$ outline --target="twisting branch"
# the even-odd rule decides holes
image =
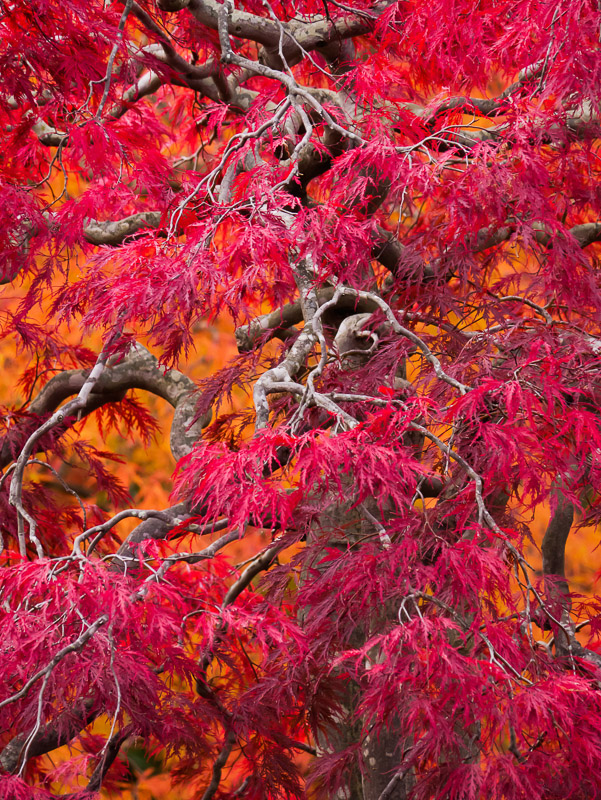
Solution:
[[[462,383],[446,373],[443,369],[439,360],[421,338],[411,331],[400,324],[390,306],[380,297],[374,293],[359,290],[339,285],[330,301],[323,304],[315,316],[320,317],[327,309],[336,304],[339,298],[345,296],[350,296],[372,301],[379,309],[383,311],[394,332],[408,339],[419,349],[426,361],[430,363],[438,379],[447,383],[463,395],[469,391],[470,387]]]
[[[303,313],[300,300],[287,304],[276,310],[253,319],[250,323],[237,328],[235,333],[238,350],[242,352],[250,351],[259,340],[267,340],[273,337],[285,340],[296,334],[297,330],[291,327],[303,321]],[[339,298],[335,306],[335,311],[339,313],[350,314],[370,313],[376,310],[377,306],[371,298],[367,300],[348,295]],[[332,299],[336,290],[334,286],[315,289],[317,301],[320,306]],[[324,325],[328,324],[324,319]]]
[[[216,0],[190,0],[187,7],[199,22],[217,31],[222,19],[229,34],[244,39],[256,42],[264,46],[260,59],[272,68],[282,68],[279,52],[279,43],[282,26],[285,33],[282,49],[288,66],[292,67],[300,61],[305,53],[326,47],[329,43],[340,42],[366,33],[372,29],[375,22],[394,1],[388,0],[374,3],[369,13],[357,14],[350,11],[334,20],[324,16],[307,21],[300,19],[294,19],[284,23],[263,17],[232,7],[227,15],[220,17],[224,5]]]

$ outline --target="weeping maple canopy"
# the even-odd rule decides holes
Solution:
[[[571,530],[599,525],[601,477],[601,159],[601,12],[593,0],[322,0],[125,0],[44,0],[34,3],[0,1],[0,118],[2,123],[0,249],[2,348],[18,354],[4,374],[1,463],[0,661],[0,798],[87,797],[128,786],[130,754],[136,747],[157,758],[199,798],[336,798],[352,800],[542,800],[596,797],[601,791],[600,598],[574,594],[565,548]],[[171,404],[172,493],[161,508],[140,508],[115,471],[115,459],[128,459],[127,441],[166,435],[149,411],[153,395]],[[200,380],[186,369],[201,327],[233,320],[238,356]],[[542,539],[533,539],[544,513],[551,515]],[[251,558],[238,565],[241,538]]]

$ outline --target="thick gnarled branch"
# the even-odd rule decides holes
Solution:
[[[200,437],[202,428],[209,423],[211,416],[209,412],[196,421],[196,386],[192,380],[177,370],[163,371],[158,365],[157,359],[140,344],[135,344],[125,358],[118,362],[110,361],[96,382],[80,410],[81,414],[86,414],[106,403],[121,400],[130,389],[141,389],[161,397],[168,401],[175,409],[172,425],[170,442],[173,455],[176,461],[187,454]],[[35,418],[41,418],[54,411],[68,398],[80,392],[89,376],[88,370],[73,370],[59,373],[50,380],[26,409]],[[20,450],[19,437],[23,438],[19,428],[14,428],[6,438],[0,452],[0,465],[5,466],[13,460],[15,452]]]

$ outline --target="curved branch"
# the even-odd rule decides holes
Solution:
[[[151,517],[141,522],[127,537],[117,551],[111,565],[110,569],[114,571],[125,572],[131,564],[136,563],[136,549],[143,541],[154,540],[165,540],[172,529],[191,514],[188,505],[183,502],[162,511],[160,517]],[[217,531],[227,526],[227,520],[224,524],[215,523],[213,530]]]
[[[196,681],[196,689],[198,694],[205,696],[211,692],[206,680],[206,674],[209,666],[213,660],[216,647],[223,640],[226,630],[222,615],[225,608],[233,603],[244,590],[249,586],[251,582],[260,572],[267,571],[276,561],[278,554],[288,546],[285,542],[278,541],[254,559],[235,582],[231,585],[222,602],[219,615],[216,624],[216,631],[210,648],[205,651],[199,662],[199,674]]]
[[[202,418],[196,420],[196,386],[192,380],[177,370],[164,371],[159,368],[157,359],[141,345],[136,343],[125,358],[118,363],[109,363],[95,384],[80,414],[85,415],[107,403],[121,400],[127,391],[133,389],[141,389],[166,399],[175,409],[171,431],[170,443],[173,456],[177,460],[188,454],[201,435],[201,431],[210,421],[211,413],[207,412]],[[28,412],[37,419],[55,411],[65,399],[79,393],[90,375],[89,370],[72,370],[59,373],[48,382],[28,408]],[[12,462],[34,428],[36,424],[29,420],[26,426],[20,426],[6,436],[0,451],[0,468]],[[73,422],[65,419],[61,424],[63,429]]]

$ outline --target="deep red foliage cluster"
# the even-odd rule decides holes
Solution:
[[[595,0],[234,0],[41,0],[35,3],[0,0],[0,278],[6,293],[0,308],[2,347],[16,349],[23,374],[4,376],[15,389],[2,417],[0,500],[0,799],[87,798],[131,780],[129,752],[142,746],[201,798],[339,798],[343,800],[587,800],[601,795],[601,602],[571,593],[565,548],[571,530],[601,523],[601,147],[601,12]],[[145,442],[160,432],[144,401],[150,392],[172,405],[173,506],[142,510],[114,474],[116,432]],[[224,369],[195,382],[184,371],[198,325],[233,318],[239,355]],[[254,556],[236,567],[228,554],[244,536]],[[552,514],[542,540],[535,542],[536,520],[545,508]],[[107,440],[101,450],[90,441],[93,420]],[[542,571],[530,563],[537,546],[542,550]],[[118,525],[133,518],[138,524],[128,535]],[[229,401],[245,391],[245,409]]]

